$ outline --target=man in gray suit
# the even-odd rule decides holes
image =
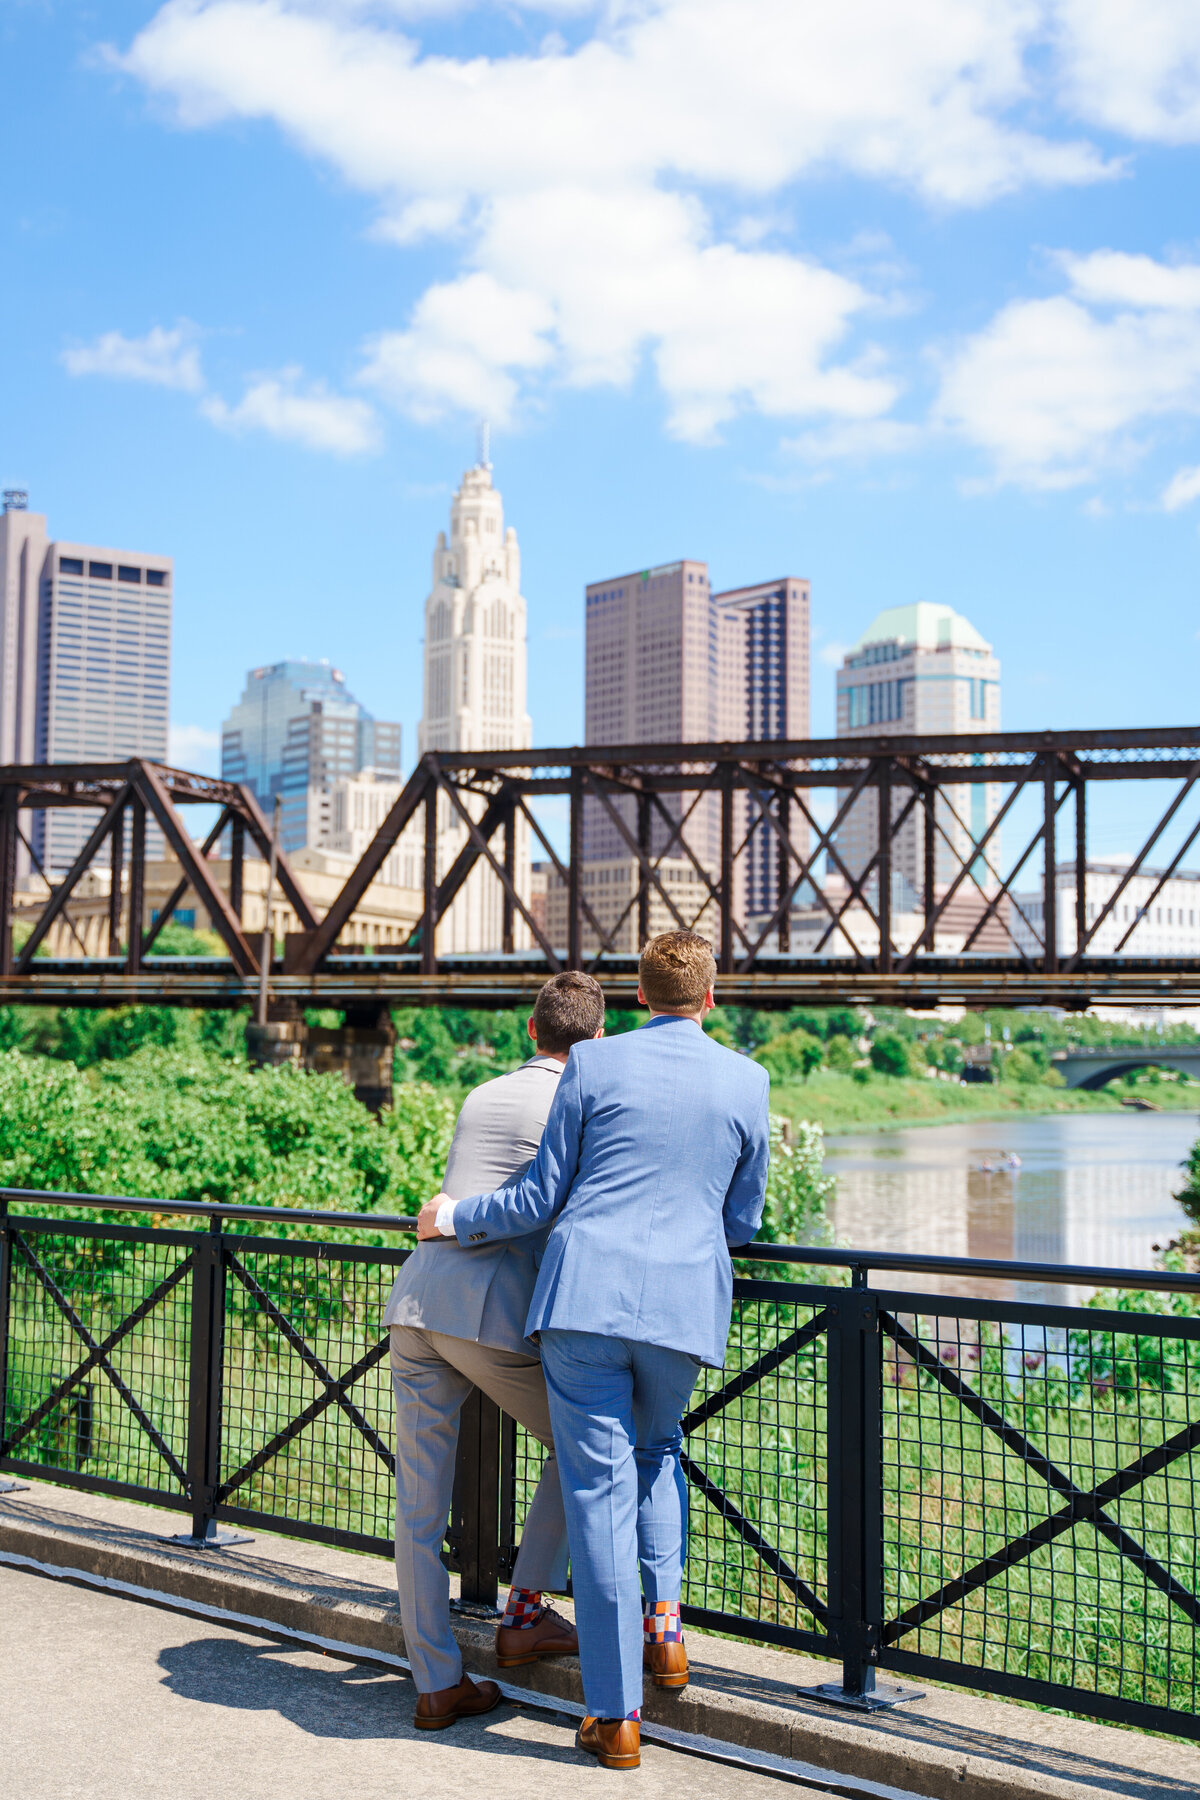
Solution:
[[[524,1335],[544,1234],[530,1234],[482,1248],[465,1248],[447,1235],[419,1243],[401,1270],[384,1311],[397,1413],[397,1580],[406,1651],[419,1695],[414,1724],[427,1731],[491,1710],[502,1698],[496,1683],[467,1678],[450,1626],[448,1578],[440,1557],[451,1500],[460,1408],[475,1385],[547,1448],[548,1456],[525,1523],[506,1613],[496,1633],[499,1665],[513,1668],[549,1655],[578,1654],[575,1627],[543,1605],[542,1594],[566,1588],[568,1555],[565,1519],[541,1362]],[[448,1158],[443,1192],[461,1200],[520,1179],[532,1162],[571,1046],[603,1033],[604,997],[597,981],[582,972],[566,971],[552,978],[540,991],[527,1027],[538,1052],[517,1070],[477,1087],[463,1103]]]

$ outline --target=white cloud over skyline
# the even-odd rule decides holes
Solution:
[[[1077,486],[1144,453],[1152,425],[1167,418],[1200,418],[1200,264],[1172,266],[1107,250],[1084,256],[1059,257],[1068,291],[1044,298],[1009,302],[982,330],[962,342],[947,360],[936,410],[941,423],[989,455],[998,481],[1047,491]]]
[[[419,35],[435,21],[473,10],[464,0],[168,0],[115,60],[190,129],[261,120],[376,203],[375,235],[403,250],[437,240],[450,263],[396,322],[385,322],[360,348],[359,386],[420,424],[463,412],[512,426],[559,388],[630,388],[646,367],[656,378],[669,436],[706,445],[743,413],[802,427],[784,446],[807,463],[908,453],[937,434],[893,412],[922,376],[884,337],[899,309],[883,267],[838,268],[804,247],[788,216],[801,184],[846,177],[908,195],[934,211],[988,206],[1016,192],[1123,179],[1132,146],[1200,142],[1200,13],[1189,0],[846,0],[837,8],[775,0],[543,0],[525,12],[572,16],[573,48],[551,35],[538,49],[465,57],[426,50]],[[1200,413],[1200,266],[1101,248],[1057,258],[1058,292],[1007,299],[987,324],[948,348],[933,344],[941,381],[930,424],[975,446],[999,481],[1042,490],[1078,486],[1139,456],[1159,421]],[[293,372],[254,381],[238,404],[205,398],[202,411],[224,430],[257,430],[344,456],[379,448],[382,427],[369,403],[312,385]],[[199,391],[184,345],[158,359],[180,377],[133,375]],[[139,341],[113,334],[79,356],[135,361]]]
[[[139,338],[126,337],[118,331],[103,333],[90,344],[69,347],[61,353],[61,362],[72,376],[96,376],[141,382],[192,393],[202,391],[204,384],[195,327],[185,321],[170,329],[155,327]]]
[[[201,412],[213,425],[235,434],[262,431],[278,439],[344,457],[373,453],[381,449],[381,434],[376,413],[365,401],[332,393],[322,382],[307,382],[299,368],[292,367],[251,379],[241,400],[234,407],[215,395],[201,401]]]
[[[1033,91],[1024,60],[1039,19],[1026,0],[963,8],[956,0],[915,0],[901,11],[884,0],[848,0],[836,10],[758,0],[678,0],[601,12],[577,49],[464,60],[428,53],[380,12],[332,0],[170,0],[135,39],[121,63],[193,129],[233,119],[271,120],[299,147],[378,200],[378,232],[402,245],[440,236],[458,248],[460,275],[426,289],[403,327],[378,334],[368,349],[364,378],[419,420],[459,408],[511,420],[522,396],[553,380],[571,386],[628,385],[648,358],[665,399],[670,433],[704,443],[741,410],[779,418],[864,422],[885,414],[900,388],[877,346],[853,340],[884,298],[809,256],[716,227],[716,192],[755,212],[789,183],[833,169],[909,190],[935,205],[978,205],[1024,186],[1095,181],[1113,172],[1112,160],[1089,143],[1030,132],[1017,116]]]

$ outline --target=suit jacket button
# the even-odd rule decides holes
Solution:
[[[474,1242],[481,1241],[487,1236],[484,1232],[469,1234],[469,1241]]]

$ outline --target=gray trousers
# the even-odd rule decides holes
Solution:
[[[541,1360],[420,1328],[390,1326],[390,1363],[397,1417],[396,1569],[405,1650],[418,1692],[435,1692],[456,1685],[462,1676],[462,1659],[450,1627],[448,1574],[440,1558],[451,1504],[460,1410],[475,1385],[550,1451],[526,1519],[512,1584],[529,1589],[561,1592],[566,1586],[568,1566],[567,1533]]]

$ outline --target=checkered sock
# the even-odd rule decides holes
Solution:
[[[644,1641],[648,1644],[661,1644],[681,1641],[683,1637],[680,1618],[680,1602],[662,1601],[653,1602],[643,1600],[643,1619]]]
[[[539,1621],[544,1610],[541,1592],[513,1586],[510,1590],[506,1608],[501,1622],[502,1626],[522,1629],[531,1627]]]

